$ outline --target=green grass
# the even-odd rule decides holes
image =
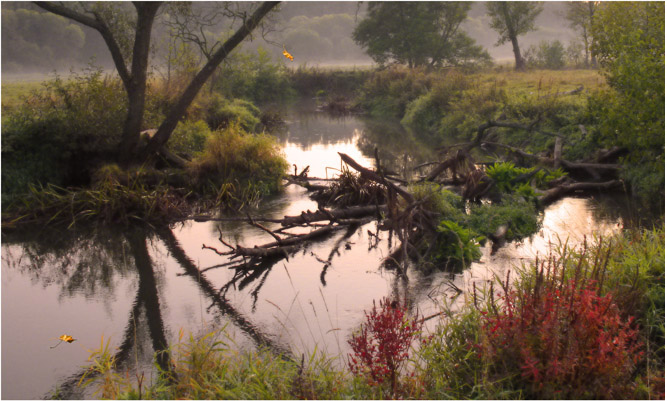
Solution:
[[[2,82],[1,87],[1,99],[2,109],[17,107],[23,103],[26,97],[30,95],[34,91],[38,91],[44,88],[41,81],[18,81],[16,82]]]

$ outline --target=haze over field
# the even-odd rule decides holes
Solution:
[[[66,75],[72,68],[79,69],[91,62],[113,71],[113,63],[104,42],[98,33],[89,28],[61,17],[48,13],[29,2],[2,2],[2,73],[5,80],[15,77],[22,79],[37,77],[27,73],[49,73],[55,71]],[[351,37],[355,27],[366,14],[368,3],[346,2],[284,2],[267,23],[264,35],[258,34],[243,46],[244,51],[255,51],[260,47],[268,51],[272,58],[283,60],[289,66],[312,65],[373,65],[373,61]],[[578,41],[578,36],[569,26],[565,16],[565,2],[545,2],[543,11],[536,19],[536,30],[521,37],[520,44],[522,51],[541,42],[559,40],[565,48],[573,41]],[[474,2],[461,28],[465,32],[487,51],[496,62],[510,61],[514,58],[510,42],[496,47],[497,34],[491,27],[484,2]],[[161,68],[166,62],[169,45],[168,34],[170,27],[165,24],[166,10],[153,28],[154,39],[151,66]],[[206,32],[209,38],[221,37],[229,28],[229,24],[224,22],[208,26]],[[295,58],[293,64],[282,58],[283,44]],[[196,2],[194,7],[204,10],[214,6],[208,2]]]

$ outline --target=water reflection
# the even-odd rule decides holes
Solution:
[[[187,222],[169,227],[123,232],[90,229],[6,235],[2,236],[2,365],[2,391],[3,398],[39,398],[58,386],[64,398],[91,397],[75,391],[88,355],[86,350],[98,348],[101,335],[110,338],[113,352],[125,368],[138,372],[151,372],[154,353],[178,341],[178,331],[201,333],[225,327],[240,347],[266,346],[278,352],[297,354],[321,350],[331,356],[344,355],[349,351],[345,338],[356,329],[374,300],[387,296],[407,301],[414,312],[426,317],[440,311],[445,301],[460,304],[474,282],[481,283],[514,268],[515,264],[534,259],[536,252],[544,256],[550,244],[569,236],[571,243],[595,232],[611,232],[623,225],[618,212],[630,209],[603,200],[594,202],[589,199],[566,198],[546,209],[542,231],[531,238],[502,248],[494,255],[485,247],[482,259],[462,274],[440,272],[425,274],[410,268],[405,276],[381,267],[381,261],[393,250],[392,238],[374,222],[337,232],[294,253],[288,259],[256,264],[252,269],[230,269],[229,260],[203,248],[202,244],[221,246],[218,240],[220,231],[228,242],[252,246],[274,240],[265,232],[244,222]],[[382,166],[409,177],[415,164],[429,158],[400,127],[348,117],[333,119],[320,115],[295,114],[283,138],[290,161],[302,167],[311,164],[311,176],[325,176],[325,166],[340,167],[339,150],[368,167],[374,166],[376,146]],[[267,200],[252,214],[274,219],[318,208],[305,189],[291,185],[281,195]],[[51,350],[54,338],[66,333],[79,340]],[[169,370],[166,353],[157,361]],[[278,228],[276,223],[265,224],[270,229]]]
[[[288,117],[287,131],[280,136],[287,160],[292,164],[297,164],[299,171],[306,166],[311,165],[310,176],[317,177],[332,177],[337,171],[325,168],[341,169],[341,162],[337,152],[345,153],[366,167],[373,167],[376,163],[376,150],[382,166],[406,180],[412,177],[414,167],[433,157],[433,152],[427,147],[418,143],[401,125],[394,121],[379,121],[351,115],[334,117],[323,113],[317,113],[310,108],[305,107],[291,112]]]
[[[124,233],[102,230],[64,231],[56,238],[42,233],[42,239],[21,233],[3,236],[3,292],[2,296],[3,328],[3,366],[15,366],[15,369],[3,369],[3,398],[36,398],[54,390],[53,383],[58,382],[58,393],[65,398],[90,397],[77,385],[86,370],[76,368],[85,362],[88,349],[96,349],[100,336],[113,337],[111,349],[120,369],[136,373],[153,372],[154,357],[162,370],[169,371],[168,336],[174,342],[174,334],[168,335],[164,318],[165,272],[159,268],[165,261],[155,262],[154,257],[161,257],[155,248],[154,237],[159,238],[182,270],[184,276],[189,277],[218,311],[259,346],[268,347],[288,356],[289,350],[265,334],[226,301],[223,294],[210,283],[183,251],[169,227],[161,227],[154,233],[148,230],[132,229]],[[65,347],[50,349],[46,345],[48,337],[56,338],[63,333],[73,334],[77,340],[74,344],[75,353],[60,353],[61,349],[68,351]],[[40,321],[39,314],[30,314],[31,307],[25,307],[26,300],[37,301],[57,311],[50,322]],[[100,322],[99,312],[89,311],[91,302],[104,304],[108,321],[91,330],[85,323]],[[19,295],[7,284],[18,282],[56,291],[33,291]],[[54,294],[64,305],[51,305]],[[125,309],[125,318],[121,320],[117,309]],[[169,303],[179,302],[173,297],[167,297]],[[66,358],[53,358],[56,351]],[[123,303],[125,299],[134,301],[129,305]],[[105,333],[105,327],[117,335]],[[122,297],[133,292],[135,297]],[[71,313],[65,314],[70,307]]]

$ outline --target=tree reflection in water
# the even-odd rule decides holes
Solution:
[[[216,289],[201,273],[184,251],[168,227],[161,227],[154,231],[140,228],[131,228],[123,233],[108,229],[84,229],[73,231],[42,232],[37,235],[30,233],[15,233],[3,236],[3,244],[21,244],[22,256],[6,261],[9,266],[30,277],[31,282],[39,282],[43,287],[59,286],[61,298],[81,294],[88,299],[102,299],[109,308],[114,299],[115,284],[120,277],[127,278],[136,274],[138,280],[135,297],[123,333],[123,338],[114,355],[118,370],[139,373],[151,367],[154,360],[164,372],[171,370],[169,348],[161,306],[163,272],[156,271],[148,247],[148,242],[155,236],[163,241],[171,255],[178,263],[185,275],[191,277],[201,291],[218,311],[251,338],[257,346],[267,347],[282,355],[289,356],[287,347],[274,341],[228,303],[224,296],[224,291]],[[84,368],[57,385],[60,396],[67,398],[87,397],[78,385],[85,372]],[[256,277],[263,276],[254,292],[256,297],[273,264],[268,264],[240,282],[238,287],[243,288],[252,283]]]

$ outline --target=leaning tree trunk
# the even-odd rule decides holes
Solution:
[[[177,102],[150,141],[145,150],[143,157],[148,158],[156,154],[167,141],[179,122],[198,93],[220,64],[236,46],[240,44],[259,24],[263,17],[272,9],[280,3],[278,2],[264,2],[243,25],[237,30],[235,34],[224,43],[220,49],[215,52],[200,72],[196,75],[180,97]]]
[[[515,70],[520,71],[525,71],[526,68],[524,59],[522,58],[519,45],[518,40],[516,36],[512,36],[511,39],[513,50],[515,57]]]

